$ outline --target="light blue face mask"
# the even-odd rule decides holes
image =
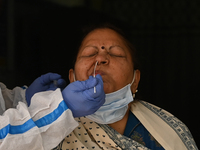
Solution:
[[[121,89],[112,93],[106,94],[105,102],[94,114],[86,116],[88,118],[100,124],[110,124],[116,122],[120,120],[124,117],[126,113],[128,108],[128,104],[134,100],[134,96],[132,94],[131,90],[131,86],[134,81],[135,77],[135,71],[132,83],[127,85]]]

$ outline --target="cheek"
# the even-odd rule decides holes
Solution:
[[[128,64],[130,63],[124,62],[120,62],[122,63],[117,63],[119,64],[115,66],[117,67],[113,67],[112,73],[113,71],[113,76],[118,83],[122,86],[126,85],[127,84],[131,83],[132,79],[130,78],[132,78],[133,70],[132,65]]]
[[[125,75],[133,70],[132,68],[132,64],[131,66],[130,63],[128,61],[124,60],[125,61],[115,61],[115,63],[113,67],[113,72],[114,70],[117,74],[117,72],[121,74],[122,76],[126,76]]]
[[[90,66],[89,63],[85,62],[80,62],[76,64],[75,67],[75,71],[76,79],[82,81],[86,80],[89,78],[89,74],[88,71],[90,70]]]

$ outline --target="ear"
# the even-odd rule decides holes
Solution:
[[[75,70],[71,69],[69,71],[69,79],[70,83],[74,82],[74,71]]]
[[[135,93],[136,93],[136,91],[138,87],[140,79],[140,71],[139,70],[135,70],[135,79],[131,87],[132,92]]]

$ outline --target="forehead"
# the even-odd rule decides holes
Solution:
[[[83,46],[89,44],[102,44],[100,45],[104,44],[106,45],[107,44],[118,44],[126,46],[126,43],[122,36],[115,31],[111,29],[107,28],[102,28],[104,29],[96,29],[92,31],[86,36],[82,42],[81,46]]]

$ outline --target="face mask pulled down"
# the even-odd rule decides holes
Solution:
[[[94,114],[86,116],[88,118],[100,124],[110,124],[116,122],[120,120],[124,117],[126,113],[128,108],[128,104],[134,100],[134,98],[131,91],[131,86],[134,81],[135,77],[135,73],[134,71],[134,76],[131,84],[126,85],[126,86],[119,90],[112,93],[106,94],[105,102]]]

